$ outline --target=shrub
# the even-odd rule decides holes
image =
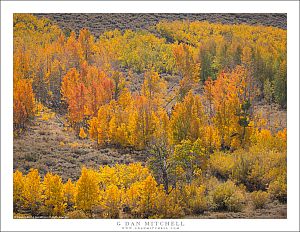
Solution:
[[[254,209],[259,209],[264,208],[269,199],[269,194],[266,192],[259,190],[260,191],[255,191],[251,193],[250,197],[254,207],[256,208]]]
[[[259,151],[256,147],[252,147],[250,151],[253,155],[252,154],[253,160],[251,170],[249,173],[248,178],[249,181],[253,186],[255,190],[266,190],[269,184],[275,180],[281,175],[286,172],[286,152],[271,151]]]
[[[185,201],[185,204],[187,207],[186,211],[189,211],[186,213],[190,213],[191,212],[195,214],[200,214],[207,210],[207,200],[205,196],[205,190],[206,190],[205,186],[202,185],[200,186],[199,187],[193,184],[189,184],[191,185],[186,185],[185,184],[184,189],[182,194]]]
[[[75,211],[68,212],[65,216],[66,218],[73,219],[86,219],[89,217],[81,210],[73,210]]]
[[[180,200],[181,196],[180,191],[177,189],[173,189],[170,194],[166,194],[164,190],[162,185],[160,185],[159,188],[158,195],[156,201],[156,214],[151,218],[180,218],[184,216],[184,211],[180,204],[178,204],[182,201]]]
[[[236,191],[238,192],[234,192],[227,200],[227,202],[225,199],[225,205],[229,211],[238,212],[242,210],[244,203],[245,199],[244,194],[242,191]]]
[[[230,179],[229,181],[222,183],[218,185],[209,193],[210,205],[212,209],[217,210],[225,210],[237,212],[242,210],[245,198],[244,195],[244,190],[235,185]]]
[[[281,152],[286,151],[287,147],[287,132],[286,128],[282,130],[273,135],[270,130],[264,129],[260,130],[256,130],[251,137],[252,143],[256,145],[259,149],[263,151],[263,150],[267,151],[272,150]]]
[[[285,175],[281,175],[274,181],[270,183],[268,190],[269,193],[271,198],[279,200],[281,202],[285,203],[287,199],[287,186],[286,177]]]
[[[206,178],[204,183],[208,192],[209,192],[215,189],[215,187],[219,185],[221,182],[215,177],[213,176],[211,177],[207,179]]]
[[[255,160],[252,153],[248,153],[243,150],[238,150],[231,155],[235,158],[234,163],[234,164],[232,173],[231,178],[235,180],[237,183],[241,183],[246,185],[248,188],[249,190],[250,184],[248,178],[248,176],[251,171],[253,160]]]
[[[192,211],[192,213],[196,214],[200,214],[207,210],[207,202],[206,198],[204,194],[204,190],[206,190],[201,186],[196,189],[196,193],[195,197],[190,199],[189,201],[189,205]]]
[[[273,150],[262,150],[257,146],[251,146],[248,151],[243,150],[235,151],[232,155],[234,158],[234,165],[232,169],[232,173],[231,178],[235,180],[236,183],[241,183],[245,185],[249,191],[266,190],[270,183],[277,179],[282,173],[286,173],[286,152],[280,152]]]
[[[209,162],[211,170],[213,173],[213,174],[221,177],[227,179],[231,173],[235,163],[234,162],[234,158],[229,154],[218,152],[219,153],[214,153],[214,154],[210,156],[210,158]]]

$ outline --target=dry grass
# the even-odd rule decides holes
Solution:
[[[236,24],[243,23],[253,25],[257,25],[272,26],[286,29],[287,22],[287,18],[286,14],[214,14],[210,13],[194,14],[181,13],[179,14],[168,14],[164,13],[160,14],[126,14],[122,13],[116,14],[98,14],[100,13],[92,14],[59,14],[34,14],[39,17],[46,17],[57,23],[64,31],[68,33],[72,30],[74,30],[78,33],[81,28],[87,28],[96,36],[98,36],[105,31],[117,29],[123,31],[127,29],[136,30],[144,29],[153,32],[152,26],[153,26],[162,20],[174,21],[175,20],[205,21],[228,24]]]
[[[74,130],[63,130],[64,127],[56,117],[50,117],[47,121],[43,120],[43,115],[36,118],[23,134],[18,137],[14,138],[14,170],[18,169],[24,173],[28,172],[30,168],[37,168],[42,176],[49,172],[53,172],[62,176],[63,180],[65,181],[69,178],[74,180],[79,178],[81,169],[83,165],[97,169],[102,165],[118,163],[127,163],[137,161],[145,162],[147,155],[142,151],[134,151],[129,149],[105,148],[98,148],[95,143],[88,140],[81,140],[78,135]],[[64,121],[63,116],[59,119]]]
[[[190,215],[184,218],[195,219],[242,219],[240,218],[247,219],[286,219],[287,217],[287,206],[286,204],[282,204],[278,202],[274,202],[266,204],[265,208],[261,209],[253,209],[253,206],[249,203],[245,209],[244,208],[241,212],[237,212],[215,211],[217,212],[209,211],[205,211],[204,214],[200,215]]]

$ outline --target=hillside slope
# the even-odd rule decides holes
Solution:
[[[271,26],[286,29],[287,23],[287,14],[281,14],[228,14],[207,13],[191,14],[184,13],[180,14],[128,14],[123,13],[113,14],[101,14],[97,13],[89,14],[64,14],[57,13],[53,14],[33,14],[39,17],[45,17],[50,19],[57,23],[65,32],[69,32],[70,30],[74,30],[78,33],[80,29],[85,28],[89,29],[95,36],[98,36],[105,31],[110,30],[118,29],[122,31],[127,29],[136,30],[144,29],[151,31],[151,27],[163,20],[172,21],[177,20],[200,21],[208,21],[213,23],[236,24],[244,23],[251,25],[258,25]]]
[[[107,147],[103,148],[97,147],[95,143],[88,139],[82,140],[76,135],[74,130],[66,126],[67,124],[65,118],[56,114],[49,109],[45,112],[42,112],[40,116],[36,117],[24,132],[19,136],[14,138],[14,171],[18,169],[24,173],[28,172],[30,168],[37,168],[43,177],[48,172],[52,172],[60,175],[65,182],[68,178],[75,180],[79,178],[82,166],[98,169],[100,165],[112,164],[117,163],[144,162],[146,159],[146,154],[141,151],[135,151],[128,149],[119,149],[115,147]]]

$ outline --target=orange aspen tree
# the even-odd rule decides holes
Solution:
[[[67,60],[67,71],[70,67],[71,68],[79,69],[81,60],[80,59],[81,55],[80,46],[77,41],[76,38],[76,33],[73,31],[72,31],[65,44],[65,54],[68,59]]]
[[[213,101],[213,105],[215,113],[213,119],[216,127],[220,135],[221,145],[222,149],[227,149],[231,147],[236,147],[241,145],[241,143],[245,143],[249,138],[250,134],[246,134],[247,129],[250,122],[250,118],[247,112],[249,108],[250,101],[245,94],[245,91],[247,91],[247,86],[245,69],[241,66],[237,66],[231,73],[222,72],[214,83],[213,88],[212,86],[211,90]]]
[[[13,114],[14,129],[23,128],[24,128],[25,124],[29,119],[33,117],[35,112],[34,113],[35,103],[34,94],[32,88],[32,81],[29,79],[14,79],[13,100],[14,100],[13,104],[14,116]]]

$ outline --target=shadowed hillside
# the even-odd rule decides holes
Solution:
[[[127,29],[136,30],[144,29],[151,30],[151,27],[163,20],[172,21],[177,20],[200,21],[207,21],[215,23],[234,24],[239,24],[243,23],[251,25],[257,25],[272,26],[284,29],[286,29],[287,21],[286,14],[215,14],[217,13],[211,14],[189,14],[185,13],[179,14],[127,14],[123,13],[115,14],[75,14],[34,14],[39,17],[47,17],[55,22],[65,31],[75,30],[78,33],[81,28],[88,28],[93,34],[97,36],[107,30],[111,30],[118,29],[123,31]]]

